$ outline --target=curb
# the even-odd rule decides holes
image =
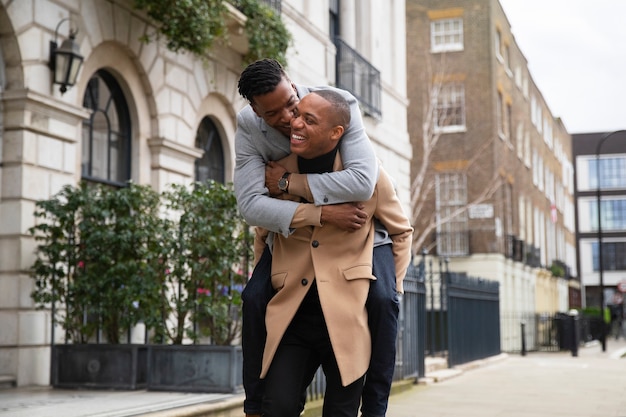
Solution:
[[[210,402],[176,408],[145,414],[144,417],[240,417],[244,416],[243,409],[244,394],[238,394],[230,398],[217,400],[214,402]],[[459,365],[453,368],[438,369],[427,373],[426,377],[418,379],[407,379],[393,382],[390,395],[392,396],[411,389],[417,385],[426,385],[444,381],[462,374],[467,371],[491,364],[508,358],[509,354],[503,353],[495,356]],[[319,417],[322,415],[323,399],[308,401],[301,417]]]

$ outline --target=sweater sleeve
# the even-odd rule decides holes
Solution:
[[[239,209],[246,222],[253,226],[259,226],[288,237],[291,221],[298,206],[297,202],[271,198],[265,185],[265,167],[266,161],[262,153],[255,145],[253,134],[263,134],[260,130],[251,125],[253,118],[244,116],[243,110],[237,116],[237,129],[235,135],[236,161],[234,176],[234,188]]]

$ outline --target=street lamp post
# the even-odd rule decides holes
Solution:
[[[602,327],[601,337],[602,351],[606,352],[606,324],[604,320],[604,289],[603,274],[604,270],[603,259],[602,236],[601,195],[600,159],[600,153],[603,143],[610,137],[619,133],[626,133],[626,130],[618,130],[604,134],[597,143],[595,156],[596,162],[596,179],[597,183],[596,194],[597,212],[598,234],[597,232],[598,240],[599,279],[600,297],[600,311]]]

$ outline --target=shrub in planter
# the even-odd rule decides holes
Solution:
[[[165,304],[170,308],[167,323],[164,327],[166,341],[180,345],[186,339],[195,342],[202,336],[210,338],[212,344],[229,345],[238,339],[240,332],[239,310],[241,303],[241,291],[247,280],[248,264],[251,258],[248,228],[238,212],[234,193],[230,187],[214,181],[209,181],[189,186],[175,185],[164,194],[164,204],[170,215],[170,232],[164,243],[166,250],[163,261],[166,271],[165,279],[169,290]]]
[[[160,195],[149,187],[132,184],[120,189],[82,184],[77,187],[67,186],[51,199],[36,203],[37,224],[30,230],[38,244],[33,271],[35,286],[32,297],[40,308],[52,308],[54,322],[63,325],[66,343],[83,344],[106,342],[97,349],[73,348],[63,345],[53,348],[53,358],[63,358],[52,365],[56,386],[77,386],[83,383],[93,387],[108,387],[106,381],[118,381],[111,388],[140,388],[148,368],[146,346],[136,348],[129,344],[131,329],[140,322],[145,324],[150,340],[162,344],[181,345],[185,342],[196,343],[202,336],[215,345],[231,345],[239,340],[241,291],[247,279],[248,261],[251,257],[247,226],[237,212],[234,194],[231,188],[215,182],[186,186],[176,185]],[[123,361],[110,359],[118,350],[110,346],[126,346],[125,358],[142,362],[131,367],[141,374],[118,378],[110,367]],[[203,388],[219,385],[210,375],[215,374],[207,359],[200,358]],[[241,353],[232,346],[227,356],[235,361],[231,369],[240,368]],[[168,360],[163,363],[176,368],[177,360]],[[70,365],[69,358],[75,356],[79,365]],[[238,384],[230,378],[228,387]],[[69,372],[70,366],[75,366],[76,372]],[[218,351],[224,358],[224,349]]]
[[[236,392],[241,386],[242,362],[241,347],[232,345],[240,338],[241,322],[239,313],[241,304],[241,292],[247,280],[248,263],[251,258],[248,229],[237,210],[234,194],[230,187],[210,181],[189,186],[177,185],[164,194],[164,202],[170,217],[171,232],[164,245],[169,248],[162,262],[167,271],[166,278],[167,298],[164,304],[169,307],[164,322],[162,339],[170,344],[151,346],[149,364],[151,370],[147,389],[203,392]],[[201,339],[208,339],[210,344],[196,344]]]
[[[162,279],[158,262],[164,223],[159,217],[159,195],[148,187],[131,184],[121,189],[82,184],[77,187],[67,186],[51,199],[37,202],[35,213],[37,224],[29,230],[37,242],[36,259],[32,268],[36,286],[31,295],[39,308],[52,308],[53,322],[61,324],[65,332],[66,345],[55,345],[52,349],[52,379],[54,387],[87,387],[132,389],[145,387],[147,380],[147,347],[129,344],[131,328],[141,321],[149,328],[160,322],[161,289]]]
[[[82,184],[77,187],[67,186],[50,200],[36,202],[37,224],[29,230],[38,243],[35,263],[32,267],[36,286],[31,295],[38,306],[43,308],[55,303],[55,322],[60,322],[65,332],[66,342],[83,343],[100,340],[100,333],[108,343],[117,344],[126,333],[141,320],[151,326],[158,318],[154,314],[160,303],[159,251],[161,237],[165,230],[159,215],[159,195],[150,188],[132,184],[120,189]]]

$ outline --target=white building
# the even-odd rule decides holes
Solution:
[[[34,223],[34,202],[51,197],[67,184],[76,184],[82,179],[119,185],[129,179],[162,190],[168,183],[187,183],[196,179],[215,178],[228,182],[233,179],[235,115],[244,104],[236,89],[247,42],[234,42],[228,47],[215,47],[205,63],[190,54],[175,54],[158,42],[142,43],[139,37],[154,30],[145,14],[134,9],[132,0],[0,0],[0,375],[14,375],[18,385],[49,385],[51,326],[50,311],[36,310],[30,297],[33,281],[28,273],[34,259],[34,243],[27,232]],[[271,2],[279,11],[294,40],[288,52],[288,70],[294,82],[313,85],[330,84],[350,89],[362,101],[365,126],[384,165],[397,182],[399,195],[408,213],[411,147],[407,127],[405,27],[405,1],[343,0],[339,9],[337,0],[291,0]],[[49,44],[57,35],[59,44],[68,37],[70,27],[79,29],[75,39],[85,60],[75,85],[62,95],[51,79]],[[233,9],[228,28],[235,34],[242,30],[245,17]],[[55,340],[62,343],[62,330],[57,329]]]
[[[576,170],[577,248],[584,306],[589,307],[612,306],[623,311],[626,279],[626,201],[626,131],[600,132],[573,134],[573,148]],[[597,215],[599,202],[601,217]],[[600,238],[602,242],[602,250],[600,250]]]

